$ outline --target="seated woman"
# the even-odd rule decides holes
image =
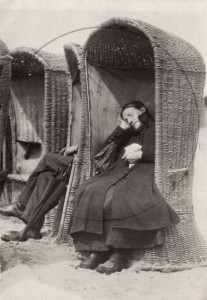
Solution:
[[[135,101],[124,105],[121,111],[121,123],[109,137],[106,141],[102,151],[95,157],[95,161],[99,174],[84,182],[77,190],[75,200],[75,210],[71,230],[71,234],[74,239],[76,251],[83,253],[88,253],[87,258],[80,263],[79,268],[96,269],[97,272],[109,274],[127,268],[129,257],[129,249],[149,248],[163,244],[163,237],[162,230],[171,224],[176,224],[180,221],[177,215],[164,199],[155,183],[154,176],[155,142],[155,132],[154,123],[143,103],[139,101]],[[107,163],[112,160],[112,165]]]

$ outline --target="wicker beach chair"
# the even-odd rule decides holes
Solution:
[[[69,74],[69,80],[68,82],[69,86],[69,90],[71,94],[70,96],[69,111],[69,118],[67,138],[67,146],[78,145],[80,137],[81,117],[80,118],[82,104],[81,95],[80,70],[80,66],[81,54],[82,48],[76,44],[71,43],[64,46],[64,50],[68,68]],[[51,236],[55,236],[59,233],[60,236],[64,229],[63,224],[67,223],[67,217],[65,214],[65,207],[67,207],[67,200],[61,199],[60,203],[54,210],[49,213],[54,215],[54,219],[51,230]],[[59,238],[56,239],[59,240]]]
[[[69,196],[68,215],[70,227],[74,202],[74,192],[80,183],[94,174],[92,158],[105,139],[112,131],[116,125],[120,108],[124,103],[139,99],[145,103],[155,120],[156,138],[155,171],[155,177],[157,185],[168,203],[176,210],[181,220],[177,227],[170,227],[164,231],[165,241],[163,245],[152,249],[143,250],[134,252],[135,268],[146,270],[175,271],[207,264],[207,254],[206,245],[195,222],[192,201],[192,190],[194,163],[194,156],[197,144],[198,130],[205,75],[205,69],[203,60],[197,50],[184,40],[143,22],[129,19],[110,19],[91,34],[83,48],[82,54],[81,75],[83,110],[83,116],[79,149],[75,172],[72,184],[72,191]]]
[[[0,194],[2,194],[4,199],[5,195],[4,194],[4,188],[3,188],[6,176],[6,171],[3,165],[2,155],[3,151],[4,140],[5,136],[7,120],[7,115],[9,104],[10,87],[11,67],[11,59],[12,59],[7,48],[7,47],[4,42],[0,40],[0,170],[1,168],[0,175]]]
[[[29,48],[17,48],[10,52],[13,58],[12,65],[12,75],[9,117],[7,132],[6,146],[4,150],[3,160],[4,167],[10,171],[5,184],[5,188],[7,191],[7,198],[5,202],[10,203],[16,200],[24,187],[27,180],[30,174],[44,153],[50,152],[57,153],[66,145],[67,139],[67,131],[69,115],[69,110],[70,94],[68,82],[69,82],[69,76],[66,62],[64,56],[49,53]]]
[[[1,194],[3,191],[3,184],[5,177],[5,170],[2,169],[2,162],[3,142],[5,137],[6,125],[6,119],[9,103],[10,86],[11,66],[11,58],[9,54],[8,48],[2,40],[0,40],[0,164],[1,168],[0,175],[0,186]],[[3,270],[3,260],[0,251],[0,275]]]

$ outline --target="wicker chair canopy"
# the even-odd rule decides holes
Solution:
[[[54,54],[29,48],[22,47],[12,50],[11,54],[13,58],[12,67],[11,97],[10,106],[8,133],[8,139],[4,157],[4,167],[12,173],[8,177],[8,181],[16,182],[16,184],[21,186],[11,188],[7,195],[6,202],[14,201],[17,196],[24,186],[23,185],[41,157],[44,153],[51,152],[57,153],[66,145],[69,114],[69,109],[70,95],[68,81],[69,83],[69,75],[66,61],[64,56]],[[17,191],[16,195],[11,196],[13,192],[10,190]],[[12,152],[12,156],[8,157],[8,153]],[[10,165],[9,158],[12,162],[12,168]]]
[[[158,247],[134,252],[137,267],[143,269],[170,271],[179,270],[199,265],[206,265],[207,259],[206,246],[195,223],[192,200],[193,164],[199,126],[199,122],[205,75],[205,69],[202,57],[194,47],[182,39],[143,22],[129,19],[111,19],[103,24],[90,35],[83,48],[81,70],[82,97],[83,105],[83,115],[80,144],[75,174],[72,187],[74,191],[81,182],[94,174],[92,158],[103,142],[117,124],[121,107],[124,103],[139,99],[144,102],[155,120],[156,142],[155,165],[155,180],[166,200],[179,214],[181,221],[176,227],[171,226],[164,231],[165,241],[163,245]],[[73,210],[74,198],[72,193],[69,198],[68,212]]]
[[[64,45],[64,50],[67,63],[69,72],[70,72],[72,83],[79,82],[80,84],[80,69],[81,59],[82,47],[79,45],[71,43]]]
[[[41,77],[44,85],[43,96],[43,110],[44,128],[43,141],[45,149],[45,152],[56,152],[60,150],[60,148],[65,146],[67,136],[64,130],[67,128],[68,118],[69,96],[68,85],[69,76],[66,62],[64,56],[50,53],[29,48],[22,48],[15,48],[11,53],[13,57],[12,70],[12,82],[26,78],[31,78],[32,81],[37,76]]]
[[[80,117],[82,104],[81,95],[80,71],[81,57],[82,47],[76,44],[71,43],[64,46],[64,50],[70,76],[70,83],[71,87],[70,89],[72,92],[71,100],[70,105],[70,125],[68,128],[68,145],[74,145],[78,144],[79,140],[80,124],[81,126]]]
[[[11,66],[11,57],[10,57],[8,49],[4,42],[0,39],[0,157],[2,157],[3,146],[3,142],[5,134],[6,126],[6,119],[9,101],[10,87]]]

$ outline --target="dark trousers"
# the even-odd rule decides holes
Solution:
[[[45,155],[40,161],[35,169],[32,173],[28,180],[25,188],[19,197],[18,201],[21,206],[24,207],[24,211],[22,215],[22,219],[27,223],[34,213],[40,201],[42,196],[48,185],[51,179],[52,178],[61,179],[64,173],[71,164],[73,157],[71,156],[64,156],[62,155],[49,153]],[[50,208],[45,214],[51,209],[55,207],[59,201],[51,192],[50,201]],[[44,216],[42,216],[34,225],[35,228],[39,230],[42,228],[44,221]]]

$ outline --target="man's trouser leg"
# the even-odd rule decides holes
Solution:
[[[49,171],[51,172],[51,176],[62,169],[63,168],[67,168],[70,164],[72,160],[72,156],[61,156],[63,155],[48,153],[50,154],[45,154],[43,158],[40,161],[35,169],[30,176],[25,187],[23,191],[20,195],[18,201],[18,202],[22,207],[26,207],[33,192],[35,188],[39,175],[44,172]]]
[[[41,200],[43,194],[51,178],[62,179],[62,175],[71,163],[73,158],[69,156],[65,156],[53,154],[46,154],[39,163],[34,171],[31,175],[24,190],[20,196],[18,202],[24,207],[25,207],[24,211],[22,215],[22,219],[27,223],[30,218],[34,213],[38,204]],[[54,198],[54,203],[51,197],[50,206],[50,210],[58,204],[58,200]],[[41,228],[44,222],[44,216],[36,223],[37,227]]]

